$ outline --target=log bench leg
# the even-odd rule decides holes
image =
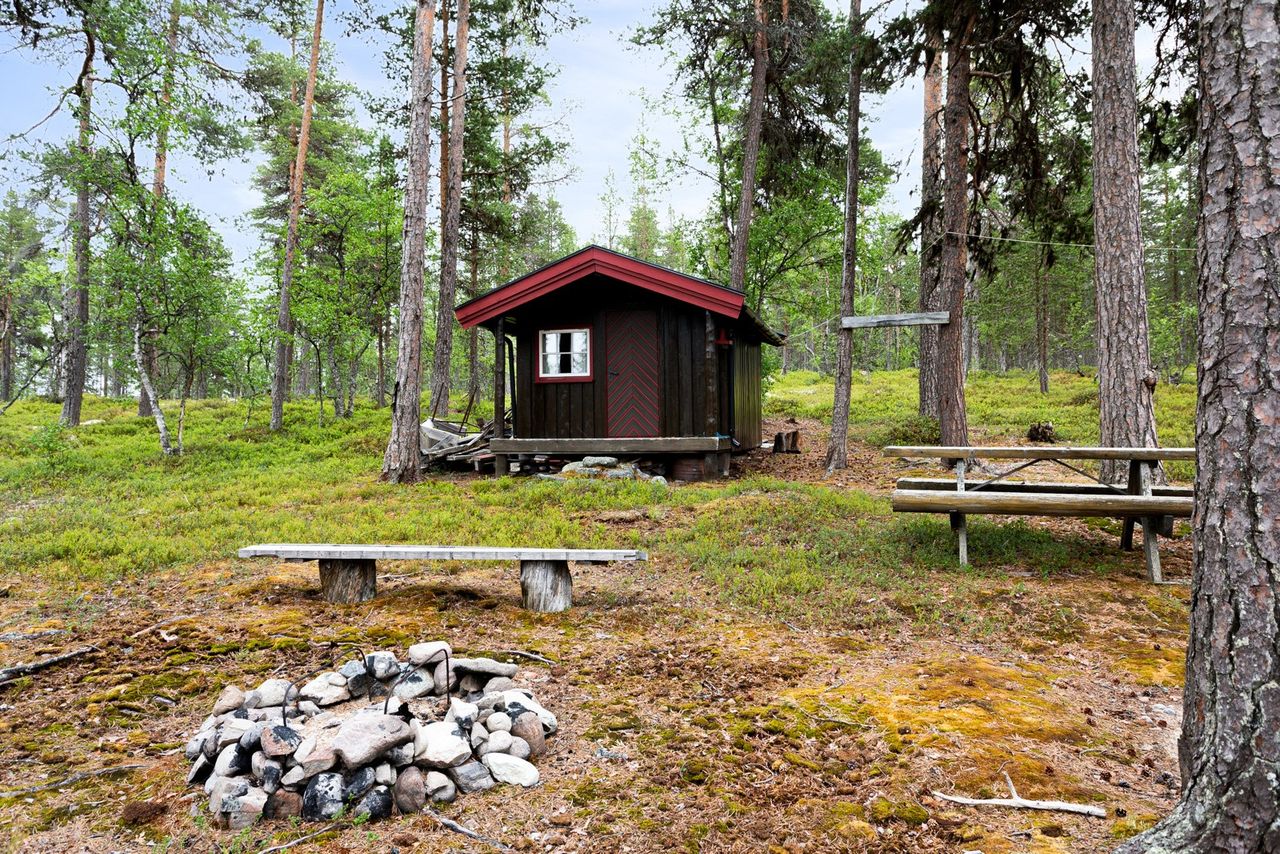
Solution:
[[[325,600],[333,603],[346,604],[365,602],[374,599],[376,591],[376,561],[372,559],[320,559],[319,570],[322,593]]]
[[[523,606],[529,610],[548,613],[562,612],[571,606],[572,594],[572,581],[567,561],[523,560],[521,564],[520,576]]]
[[[951,526],[957,537],[958,557],[960,565],[968,565],[967,548],[967,522],[966,515],[962,513],[950,513]]]
[[[495,454],[494,462],[495,468],[495,476],[504,476],[510,474],[510,464],[508,455],[504,454]]]

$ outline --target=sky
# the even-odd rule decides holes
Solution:
[[[565,161],[572,169],[570,177],[553,188],[581,244],[602,235],[600,199],[608,172],[613,171],[623,199],[629,197],[628,146],[641,128],[664,153],[679,148],[682,128],[666,111],[648,105],[679,96],[671,69],[657,51],[633,47],[627,38],[637,25],[652,20],[655,3],[620,0],[577,2],[577,13],[587,19],[581,27],[553,38],[546,55],[559,71],[550,88],[549,114],[564,121]],[[244,215],[261,201],[251,181],[257,157],[220,164],[211,176],[192,157],[179,154],[170,159],[170,189],[207,215],[220,230],[242,269],[247,269],[259,238]],[[863,132],[899,172],[886,203],[902,215],[911,213],[919,180],[920,79],[903,79],[886,94],[864,98]],[[0,140],[25,131],[47,114],[75,72],[78,63],[44,56],[38,64],[0,35]],[[327,3],[326,39],[333,46],[338,76],[367,91],[392,93],[393,89],[381,71],[381,48],[363,39],[344,35],[341,13],[352,10],[351,0]],[[670,208],[677,217],[701,216],[710,200],[713,186],[708,180],[687,173],[670,182],[656,201],[659,212]],[[69,138],[73,130],[70,115],[64,110],[31,134],[30,139],[56,142]],[[1148,33],[1138,35],[1139,68],[1151,66],[1152,39]],[[1,166],[0,180],[12,186],[11,158]],[[900,8],[900,0],[885,9],[890,14]],[[1087,62],[1087,53],[1080,51],[1078,61]]]

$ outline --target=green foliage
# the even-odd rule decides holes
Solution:
[[[70,431],[59,422],[53,422],[36,428],[26,443],[32,454],[47,473],[51,475],[57,474],[65,466],[67,456],[72,447],[69,435]]]

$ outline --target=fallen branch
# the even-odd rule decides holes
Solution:
[[[96,646],[86,646],[68,652],[43,659],[27,664],[18,664],[11,667],[0,669],[0,687],[21,677],[32,674],[44,669],[67,661],[90,652],[100,651]]]
[[[1006,772],[1005,778],[1012,797],[1007,799],[999,798],[977,799],[945,794],[934,790],[933,796],[943,800],[964,805],[975,806],[989,805],[1015,808],[1065,812],[1105,818],[1107,814],[1104,809],[1094,806],[1057,801],[1030,800],[1022,798],[1018,795],[1010,777]]]
[[[192,619],[195,615],[180,615],[167,618],[153,624],[130,635],[130,639],[135,639],[154,630],[173,623],[185,620]]]
[[[556,662],[537,654],[531,652],[520,650],[499,650],[498,652],[501,654],[511,655],[555,666]]]
[[[515,850],[498,840],[492,839],[466,827],[442,815],[429,807],[425,807],[422,812],[429,815],[445,828],[474,840],[482,842],[491,846],[501,852],[514,852]]]
[[[100,769],[93,771],[79,773],[58,781],[24,789],[0,792],[0,800],[21,797],[41,792],[64,787],[95,777],[108,776],[124,773],[149,767],[141,764],[131,764]]]
[[[307,835],[282,844],[263,849],[258,854],[274,854],[288,849],[338,829],[338,824],[332,824],[320,830]]]

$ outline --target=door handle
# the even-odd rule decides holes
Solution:
[[[609,376],[618,376],[620,372],[612,370],[607,371],[607,372]]]

